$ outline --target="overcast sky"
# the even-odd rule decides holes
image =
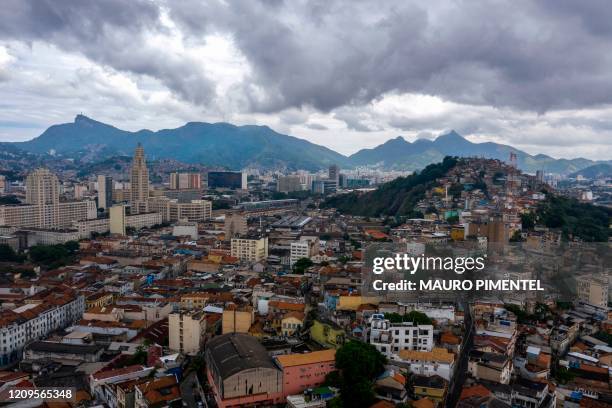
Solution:
[[[0,141],[30,140],[52,124],[72,121],[77,112],[127,130],[173,128],[190,121],[227,122],[238,124],[265,124],[278,131],[300,137],[347,154],[400,135],[411,141],[419,137],[432,138],[452,128],[473,141],[494,141],[509,144],[532,153],[545,153],[557,157],[583,157],[612,160],[612,10],[607,0],[582,2],[573,0],[526,1],[378,1],[186,0],[3,0],[0,15]]]

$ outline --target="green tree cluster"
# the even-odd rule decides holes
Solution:
[[[339,371],[336,375],[328,377],[330,381],[330,385],[337,385],[340,389],[340,399],[343,407],[367,407],[371,405],[374,400],[373,384],[376,377],[383,373],[386,362],[386,357],[376,350],[376,348],[370,344],[357,341],[349,341],[337,350],[336,355],[336,366]]]
[[[347,214],[378,217],[382,215],[393,216],[397,215],[420,219],[423,215],[419,211],[415,211],[416,204],[425,197],[426,192],[435,185],[436,180],[443,176],[458,163],[459,159],[452,157],[445,157],[441,163],[429,165],[419,172],[406,177],[400,177],[379,187],[375,190],[364,194],[360,194],[356,192],[332,196],[320,205],[326,208],[336,208],[341,212]]]
[[[575,199],[564,197],[551,195],[549,194],[546,199],[537,209],[537,219],[538,223],[553,229],[560,229],[566,238],[575,237],[587,242],[607,242],[611,235],[610,225],[612,214],[612,209],[605,207],[595,206],[588,203],[582,203]]]
[[[29,249],[29,259],[34,263],[45,266],[51,269],[63,266],[73,262],[75,254],[78,252],[79,246],[78,242],[74,241],[70,241],[64,244],[52,245],[36,245]]]
[[[314,264],[309,258],[301,258],[297,260],[293,266],[293,272],[297,274],[304,274],[305,271]]]

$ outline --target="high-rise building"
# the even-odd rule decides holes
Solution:
[[[26,183],[26,203],[36,205],[56,204],[59,203],[59,194],[60,186],[57,176],[49,171],[48,169],[41,168],[34,171],[27,176]]]
[[[278,184],[277,191],[285,193],[302,190],[302,186],[299,175],[290,175],[286,176],[280,176],[278,179]]]
[[[98,208],[104,209],[108,209],[112,204],[112,178],[108,176],[102,175],[97,176],[98,186]]]
[[[130,183],[131,187],[130,202],[133,206],[137,206],[138,204],[146,202],[149,196],[149,176],[144,153],[144,149],[139,142],[134,154],[130,176]]]
[[[204,312],[198,311],[178,311],[170,314],[168,318],[169,330],[169,346],[170,350],[190,355],[195,355],[203,349],[206,327],[206,316]]]
[[[67,228],[75,221],[96,218],[97,211],[95,202],[91,200],[79,201],[59,201],[59,195],[60,185],[57,177],[47,169],[38,169],[29,174],[26,180],[26,205],[10,205],[0,206],[0,225],[39,228]]]
[[[207,175],[208,179],[207,182],[210,189],[220,188],[231,189],[240,189],[247,190],[247,174],[244,172],[218,171],[210,171]]]
[[[243,261],[254,262],[258,262],[264,260],[268,255],[268,237],[264,237],[260,238],[231,238],[231,256],[235,257]]]
[[[201,177],[201,173],[182,173],[174,172],[170,174],[170,189],[174,190],[193,189],[202,189]]]
[[[329,166],[328,173],[328,179],[335,182],[337,186],[339,182],[340,169],[336,164]]]
[[[126,216],[126,212],[125,205],[116,205],[111,207],[110,208],[110,233],[113,234],[126,235],[126,221],[125,223]]]
[[[247,217],[245,213],[235,212],[231,213],[229,212],[225,214],[224,227],[225,235],[225,239],[228,240],[237,236],[242,236],[248,234],[248,230]]]

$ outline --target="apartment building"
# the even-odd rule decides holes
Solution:
[[[231,238],[231,256],[238,258],[242,261],[253,262],[258,262],[267,258],[268,254],[268,237],[263,237],[259,238]]]
[[[181,220],[186,220],[190,222],[200,222],[210,219],[212,215],[212,202],[205,200],[192,200],[188,202],[181,202],[176,199],[172,199],[165,197],[156,197],[148,200],[146,209],[150,212],[156,212],[161,214],[163,222],[175,222]]]
[[[179,352],[189,355],[194,355],[202,350],[206,329],[206,322],[205,313],[193,311],[181,311],[172,313],[168,316],[169,320],[169,347],[172,351]]]
[[[607,276],[581,276],[577,281],[577,291],[578,299],[584,302],[594,306],[605,308],[607,307],[609,298],[609,284]]]
[[[453,372],[455,359],[454,354],[443,348],[432,348],[432,351],[400,350],[398,355],[395,359],[404,363],[408,371],[414,374],[429,376],[438,375],[449,382]]]
[[[224,224],[225,240],[228,240],[234,237],[239,236],[245,236],[248,232],[247,216],[243,213],[237,212],[227,213],[225,215]]]
[[[403,350],[431,351],[434,345],[432,325],[416,325],[411,322],[393,323],[386,319],[375,318],[371,320],[370,329],[369,342],[376,347],[378,351],[385,355],[389,358]]]
[[[277,191],[285,193],[302,190],[302,184],[299,175],[289,175],[287,176],[279,176],[277,184]]]
[[[34,205],[12,205],[0,206],[0,225],[7,225],[28,228],[43,228],[47,229],[58,228],[68,228],[76,220],[86,220],[95,219],[97,215],[97,207],[93,200],[58,202],[54,204]]]
[[[200,173],[190,173],[192,172],[184,173],[174,172],[170,174],[169,181],[170,189],[174,190],[193,189],[202,189],[202,181]]]
[[[290,265],[293,266],[299,259],[303,258],[307,258],[309,259],[315,256],[319,253],[319,241],[318,237],[314,236],[302,236],[299,241],[291,242],[290,249]]]
[[[32,341],[42,339],[55,330],[66,327],[75,321],[81,318],[85,309],[85,300],[83,295],[77,295],[74,291],[66,290],[67,291],[41,292],[26,299],[27,303],[12,310],[4,310],[0,312],[0,365],[5,366],[18,360],[25,345]]]

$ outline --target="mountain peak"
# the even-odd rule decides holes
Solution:
[[[464,141],[468,140],[466,139],[461,135],[454,130],[452,130],[448,133],[443,135],[441,135],[435,140],[452,141]]]
[[[82,114],[77,114],[74,120],[74,123],[85,122],[91,122],[94,121],[90,118]]]

